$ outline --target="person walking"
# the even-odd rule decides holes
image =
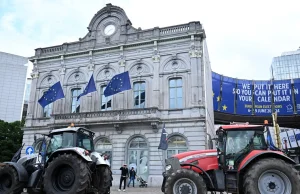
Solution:
[[[134,182],[136,174],[135,169],[134,171],[134,167],[132,167],[129,173],[130,180],[129,181],[128,186],[127,184],[128,188],[132,180],[133,184],[133,188],[134,186]]]
[[[122,182],[124,181],[123,191],[127,191],[125,190],[126,188],[126,180],[128,177],[129,172],[128,171],[127,164],[124,164],[123,167],[120,168],[121,172],[120,183],[118,192],[119,191],[121,191]]]

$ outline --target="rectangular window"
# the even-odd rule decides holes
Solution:
[[[176,108],[182,108],[183,106],[182,99],[183,95],[182,84],[182,80],[181,78],[178,78],[174,79],[170,79],[169,82],[169,99],[170,107],[171,109]]]
[[[77,98],[81,93],[81,89],[79,88],[75,88],[77,89],[73,89],[71,90],[72,96],[72,102],[71,113],[79,113],[80,111],[80,98],[77,102]]]
[[[101,90],[101,96],[100,94],[101,98],[100,100],[101,102],[101,111],[112,110],[112,96],[105,97],[104,93],[106,86],[102,86],[100,92]]]
[[[145,108],[145,82],[137,82],[135,83],[134,84],[134,108]]]
[[[52,108],[53,110],[52,106],[53,108],[53,103],[52,103],[48,104],[48,105],[44,107],[43,112],[43,117],[50,117],[52,113]]]

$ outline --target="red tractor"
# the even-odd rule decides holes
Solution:
[[[265,125],[255,125],[241,124],[239,125],[226,125],[219,128],[216,132],[216,145],[217,149],[193,151],[177,154],[165,160],[165,171],[163,175],[162,191],[166,194],[205,194],[209,191],[215,191],[231,193],[248,194],[300,194],[300,178],[299,171],[296,170],[295,162],[284,153],[273,145],[270,139],[269,128]],[[268,133],[266,142],[264,132]]]

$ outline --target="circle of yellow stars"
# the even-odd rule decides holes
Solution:
[[[44,96],[44,99],[49,102],[55,101],[53,100],[56,98],[57,94],[56,90],[52,88],[49,89],[49,90],[45,92]],[[50,93],[51,92],[55,92],[51,94],[53,94],[52,97],[48,98],[45,97],[48,93]]]
[[[116,91],[115,92],[120,90],[123,85],[123,82],[121,78],[115,77],[114,77],[111,82],[110,81],[109,87],[112,91]],[[114,80],[120,80],[116,82],[118,82],[121,83],[117,85],[120,87],[114,88],[113,89],[112,84]]]
[[[222,107],[223,111],[227,111],[227,107],[228,108],[225,103]],[[221,97],[219,96],[217,96],[217,102],[221,101]],[[215,95],[215,94],[213,91],[213,99]]]

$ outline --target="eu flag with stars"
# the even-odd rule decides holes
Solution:
[[[65,97],[63,91],[62,87],[59,81],[49,88],[49,90],[44,93],[44,94],[38,101],[43,108],[49,104],[57,100]]]
[[[165,125],[164,123],[161,135],[160,143],[158,147],[158,149],[166,150],[168,149],[167,134],[166,130],[165,129]]]
[[[128,71],[125,72],[120,74],[115,75],[112,79],[111,79],[104,92],[105,97],[113,95],[123,91],[131,89],[131,85]]]
[[[88,84],[83,92],[84,93],[82,93],[77,97],[77,101],[78,101],[80,97],[92,92],[96,91],[96,88],[94,80],[93,75],[92,75],[88,83]]]

